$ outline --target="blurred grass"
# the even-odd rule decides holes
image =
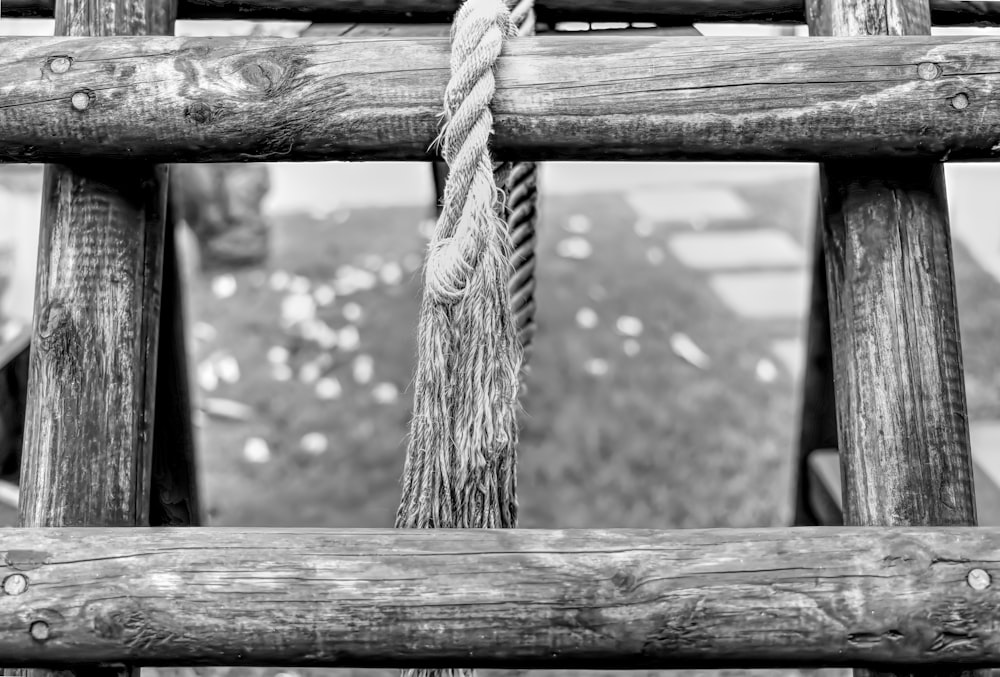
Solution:
[[[776,331],[774,324],[740,321],[691,272],[672,259],[664,241],[669,223],[646,239],[633,234],[634,214],[618,196],[544,200],[538,274],[538,330],[527,397],[520,457],[519,490],[523,527],[687,527],[779,525],[789,520],[791,439],[795,429],[791,380],[786,377],[765,385],[753,373]],[[381,406],[349,376],[353,353],[335,352],[331,372],[346,386],[342,399],[322,403],[307,384],[273,382],[264,356],[271,345],[288,346],[293,368],[317,356],[319,348],[286,337],[278,325],[280,295],[270,290],[261,271],[237,272],[238,295],[221,301],[210,294],[208,280],[196,281],[192,298],[198,314],[217,329],[218,340],[201,348],[205,355],[224,345],[241,362],[242,381],[216,393],[252,404],[260,417],[251,424],[214,423],[206,429],[203,455],[206,496],[214,524],[273,526],[390,526],[397,501],[411,391],[419,273],[409,275],[403,284],[353,294],[320,314],[334,328],[345,325],[340,308],[347,299],[363,306],[360,349],[375,358],[375,381],[391,381],[404,392],[397,402]],[[413,209],[373,209],[352,213],[341,226],[301,216],[277,224],[272,269],[304,276],[316,283],[334,277],[336,265],[359,264],[373,252],[390,261],[421,253],[425,242],[415,226],[425,214]],[[566,234],[559,227],[575,213],[589,216],[594,256],[584,261],[561,258],[554,254],[555,243]],[[713,359],[709,369],[702,371],[673,355],[667,341],[675,331],[684,331]],[[619,315],[637,315],[644,323],[639,356],[627,357],[613,325]],[[274,460],[260,465],[243,462],[241,445],[248,435],[260,435],[270,443]],[[297,448],[301,436],[314,430],[331,436],[328,453],[312,457]],[[574,324],[577,309],[592,307],[601,318],[598,328],[584,331]],[[607,375],[595,378],[582,367],[591,358],[608,360]],[[646,250],[657,245],[667,256],[659,266],[647,262]]]

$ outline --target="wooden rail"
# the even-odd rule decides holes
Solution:
[[[588,39],[546,36],[513,40],[500,64],[495,109],[497,155],[525,160],[580,159],[831,160],[853,158],[992,158],[1000,154],[997,129],[990,111],[1000,86],[1000,38],[889,37],[740,39],[595,37]],[[333,159],[424,159],[439,130],[442,94],[448,77],[448,40],[225,38],[9,38],[0,43],[0,160],[50,162],[76,157],[141,158],[154,161],[299,161]]]
[[[654,531],[650,530],[388,530],[76,529],[4,529],[0,554],[0,665],[126,662],[149,665],[221,664],[380,667],[688,668],[692,667],[867,666],[886,668],[908,664],[1000,665],[1000,583],[1000,530],[987,528],[803,529]]]
[[[662,26],[684,26],[696,22],[804,22],[804,0],[536,0],[536,11],[541,21],[618,21],[655,22]],[[450,21],[459,4],[458,0],[395,0],[391,3],[375,0],[182,0],[179,4],[179,19],[283,19],[325,22],[348,22],[429,23]],[[932,19],[937,25],[991,25],[1000,23],[1000,9],[996,2],[947,0],[932,0]],[[4,17],[42,17],[53,15],[54,0],[3,0],[2,9]]]

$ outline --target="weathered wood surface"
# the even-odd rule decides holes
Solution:
[[[846,521],[853,525],[959,525],[975,523],[970,451],[959,332],[953,278],[953,265],[941,168],[914,163],[885,166],[871,164],[826,166],[824,192],[828,215],[826,238],[831,301],[840,445],[845,465]]]
[[[998,156],[996,126],[988,113],[1000,86],[1000,38],[739,39],[539,36],[512,40],[500,62],[495,103],[495,148],[502,159],[698,159],[815,160],[859,157],[988,158]],[[56,160],[80,156],[185,161],[428,159],[428,148],[439,132],[441,102],[448,75],[448,40],[227,38],[148,38],[141,39],[9,38],[0,43],[0,94],[7,103],[0,110],[0,159],[19,161]],[[37,75],[58,54],[73,63],[65,73]]]
[[[845,524],[853,525],[975,525],[970,446],[948,214],[942,165],[917,162],[840,162],[821,165],[821,188],[825,213],[824,235],[829,289],[840,451],[844,465]],[[860,30],[885,30],[897,36],[929,31],[927,4],[908,0],[812,0],[813,31],[837,35]]]
[[[219,664],[381,667],[661,668],[937,664],[1000,664],[1000,584],[977,585],[1000,576],[1000,529],[852,529],[543,531],[527,530],[244,530],[196,529],[59,529],[5,530],[0,548],[0,569],[8,594],[0,596],[0,662],[55,665],[79,660],[168,665]]]
[[[812,495],[815,503],[824,503],[828,501],[827,507],[833,509],[822,511],[823,516],[833,519],[822,521],[822,525],[842,526],[842,512],[843,504],[839,455],[836,449],[820,449],[813,452],[809,458],[810,468],[819,486],[815,487],[818,491]],[[1000,488],[980,465],[974,461],[973,468],[978,525],[989,527],[1000,527]]]
[[[619,21],[654,22],[664,26],[682,26],[697,22],[728,21],[757,22],[804,22],[804,2],[800,0],[536,0],[536,11],[542,21]],[[179,3],[179,19],[269,19],[310,20],[320,22],[346,22],[429,23],[450,21],[459,4],[459,0],[394,0],[390,3],[380,0],[184,0]],[[1000,6],[994,1],[932,0],[933,22],[942,25],[1000,24]],[[54,0],[4,0],[2,7],[3,17],[53,16]]]
[[[115,163],[80,156],[65,158],[73,164],[45,166],[42,212],[18,523],[29,527],[148,524],[154,401],[166,198],[166,168],[139,161]],[[172,33],[176,6],[168,0],[57,0],[54,33],[77,41],[116,35],[143,36]],[[57,78],[74,68],[72,55],[59,55],[40,65],[41,78]],[[139,671],[127,666],[110,666],[87,674],[137,675]],[[70,107],[85,108],[93,92],[77,92]]]
[[[93,525],[131,525],[147,523],[152,413],[166,193],[163,168],[140,162],[114,163],[79,158],[70,166],[46,166],[24,452],[21,481],[21,524],[28,526]],[[75,36],[142,35],[171,31],[173,18],[168,4],[153,0],[61,0],[57,7],[56,33]],[[71,57],[48,59],[40,73],[55,79],[74,67]]]
[[[148,504],[149,453],[152,440],[152,392],[154,381],[165,197],[164,171],[147,164],[88,161],[84,164],[46,168],[42,225],[24,449],[21,516],[25,526],[105,524],[122,525],[146,523]]]

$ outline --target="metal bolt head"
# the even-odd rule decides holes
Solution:
[[[87,92],[79,91],[73,94],[71,98],[71,103],[74,109],[78,111],[84,111],[90,106],[90,96]]]
[[[4,593],[11,596],[22,594],[28,587],[28,580],[23,574],[13,574],[3,579],[2,588]]]
[[[972,570],[968,573],[967,580],[969,586],[976,590],[984,590],[991,585],[991,577],[989,573],[982,569],[977,568]]]
[[[939,76],[941,71],[937,64],[929,62],[923,62],[918,65],[918,74],[921,79],[926,80],[932,80]]]
[[[50,69],[53,73],[60,74],[66,73],[70,69],[72,62],[70,58],[63,56],[54,58],[50,61],[49,66]]]
[[[951,103],[953,107],[957,110],[961,110],[966,109],[969,105],[969,98],[967,94],[963,93],[958,93],[951,99]]]
[[[29,630],[30,635],[36,640],[42,642],[46,641],[50,635],[50,627],[47,622],[39,620],[31,623]]]

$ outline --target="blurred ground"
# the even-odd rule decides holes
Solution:
[[[788,520],[789,491],[751,492],[748,487],[786,487],[793,416],[791,368],[774,349],[774,341],[796,341],[802,294],[789,305],[781,293],[756,302],[777,306],[773,315],[744,318],[712,290],[712,282],[742,282],[691,269],[677,260],[670,239],[693,231],[687,220],[641,218],[622,194],[549,196],[542,201],[539,281],[539,327],[527,399],[520,480],[522,523],[524,527],[778,525]],[[425,241],[417,225],[429,213],[425,206],[335,211],[325,219],[290,214],[278,220],[270,269],[197,280],[193,286],[194,311],[202,320],[199,348],[205,384],[219,382],[212,395],[241,400],[255,408],[255,423],[210,423],[205,427],[206,476],[225,483],[208,491],[207,502],[217,524],[389,526],[394,512],[408,411],[419,284],[416,270]],[[741,201],[747,217],[704,223],[713,234],[721,229],[753,232],[766,225],[768,233],[785,237],[795,259],[779,272],[802,277],[799,239],[804,215],[790,205],[775,210],[780,194],[809,195],[810,184],[779,183],[720,193]],[[282,306],[308,305],[352,275],[375,282],[374,288],[339,294],[331,305],[317,307],[317,319],[341,334],[356,326],[359,339],[327,350],[281,329]],[[266,441],[270,453],[262,463],[246,463],[245,440],[252,435]],[[702,369],[674,353],[685,337],[708,356]],[[328,450],[309,454],[301,440],[313,432],[327,436]],[[240,381],[226,385],[224,373],[231,358],[239,365]],[[335,379],[341,393],[324,402],[328,379]],[[288,362],[272,365],[267,360],[288,351]]]

